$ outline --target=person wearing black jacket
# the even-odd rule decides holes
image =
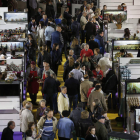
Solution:
[[[31,40],[28,52],[29,60],[36,62],[36,50],[35,46],[36,46],[35,40]]]
[[[94,126],[90,126],[87,131],[86,139],[84,140],[98,140],[97,136],[95,134],[95,127]]]
[[[59,45],[57,44],[53,44],[53,47],[51,52],[52,64],[52,69],[55,73],[57,76],[58,67],[61,63],[61,53],[59,49]]]
[[[12,131],[15,127],[15,122],[14,121],[10,121],[9,123],[8,121],[8,126],[5,128],[4,129],[2,133],[2,135],[1,140],[13,140],[13,136],[14,132]]]
[[[114,71],[112,70],[111,70],[106,74],[106,78],[103,78],[102,82],[103,84],[102,83],[103,91],[103,92],[107,94],[112,93],[113,108],[114,109],[116,109],[116,103],[117,105],[116,100],[116,96],[115,95],[117,91],[117,86],[118,82],[117,77]],[[111,96],[109,96],[108,99],[108,108],[111,109]]]
[[[74,58],[71,57],[70,59],[69,57],[68,64],[65,69],[63,75],[63,79],[65,82],[68,78],[69,72],[73,70],[74,68],[74,60],[75,62]]]
[[[78,122],[81,117],[81,113],[83,110],[83,103],[79,102],[75,110],[74,110],[70,113],[70,117],[68,117],[72,120],[74,124],[75,130],[73,133],[73,140],[77,140],[76,134],[76,130],[78,130]]]
[[[50,72],[46,72],[45,74],[46,78],[44,83],[42,93],[44,94],[44,98],[48,104],[49,101],[50,103],[50,109],[53,110],[53,95],[55,94],[56,90],[56,80],[50,76]]]
[[[92,22],[92,18],[90,18],[88,23],[87,23],[85,27],[86,35],[86,42],[89,42],[90,38],[91,35],[95,35],[96,33],[96,24],[95,26]]]
[[[53,5],[52,4],[51,0],[48,0],[50,1],[46,3],[46,14],[48,18],[53,18],[54,19],[55,14]]]
[[[32,16],[31,21],[28,25],[28,30],[30,33],[31,35],[32,33],[33,38],[36,39],[36,32],[37,26],[36,21],[34,16],[33,18]]]
[[[86,9],[87,1],[84,1],[83,5],[80,7],[80,9],[83,13],[84,9]]]
[[[39,21],[42,19],[42,15],[41,14],[42,9],[43,8],[39,7],[37,13],[35,14],[35,18],[37,26],[39,25]]]
[[[78,122],[78,127],[77,128],[79,129],[76,129],[76,133],[77,137],[84,138],[86,137],[86,131],[87,131],[89,127],[94,125],[92,121],[89,117],[89,112],[85,110],[81,112],[81,117],[79,121]]]
[[[68,13],[69,11],[69,7],[67,7],[65,11],[63,16],[67,21],[67,25],[70,26],[71,24],[71,20],[72,16]]]
[[[41,76],[44,68],[43,63],[44,59],[47,63],[49,63],[51,67],[51,57],[49,53],[47,51],[47,47],[46,46],[42,46],[42,48],[38,54],[38,57],[37,64],[41,71]]]
[[[96,48],[100,48],[99,47],[98,43],[94,41],[95,37],[96,36],[92,35],[90,36],[90,40],[87,44],[89,45],[89,49],[90,49],[94,52],[95,47]]]
[[[72,36],[76,37],[80,43],[80,38],[79,34],[80,30],[80,22],[79,24],[77,20],[76,22],[76,17],[73,17],[72,20],[71,28],[72,34]]]
[[[73,101],[73,111],[77,106],[78,100],[78,96],[80,92],[80,85],[79,81],[73,78],[74,75],[71,71],[69,74],[69,79],[66,80],[65,85],[67,88],[67,93],[69,98],[70,106],[71,109],[72,103]]]

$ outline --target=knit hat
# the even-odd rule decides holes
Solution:
[[[31,61],[31,64],[35,65],[35,62],[33,61]]]
[[[100,115],[98,116],[98,120],[103,119],[105,119],[105,117]]]
[[[62,112],[63,117],[68,117],[70,115],[69,111],[65,110]]]

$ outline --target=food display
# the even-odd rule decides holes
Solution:
[[[127,94],[139,94],[140,92],[140,83],[138,82],[134,82],[132,83],[127,83]]]
[[[15,73],[11,73],[13,72],[9,73],[8,72],[6,79],[5,77],[5,82],[10,83],[11,83],[15,80],[17,80],[17,75],[16,77]]]
[[[23,66],[19,65],[18,66],[12,62],[9,66],[9,64],[7,64],[7,71],[13,71],[18,72],[22,71],[22,67]]]
[[[121,57],[121,53],[119,52],[117,52],[114,57],[114,62],[118,62],[119,57]]]
[[[140,64],[140,59],[131,59],[129,63],[132,64]]]
[[[128,104],[130,107],[133,106],[139,106],[140,104],[140,99],[137,97],[128,97],[127,100]]]
[[[115,17],[120,14],[124,16],[126,20],[127,18],[127,12],[126,11],[112,10],[105,10],[103,13],[103,20],[108,20],[109,23],[115,23]]]
[[[27,20],[27,13],[9,13],[5,12],[4,15],[5,22],[26,22]]]
[[[140,49],[140,41],[138,40],[115,40],[114,43],[114,50],[118,50],[122,49],[129,50],[136,50]]]
[[[0,42],[0,48],[3,49],[7,49],[7,51],[10,51],[15,50],[17,52],[23,52],[24,50],[23,46],[23,42]]]

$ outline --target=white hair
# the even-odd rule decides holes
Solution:
[[[81,48],[82,49],[84,49],[84,47],[86,44],[87,43],[82,43]]]

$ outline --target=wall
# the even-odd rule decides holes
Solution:
[[[107,9],[113,9],[115,10],[119,7],[117,6],[122,4],[120,3],[125,3],[127,7],[127,19],[122,25],[122,29],[117,29],[115,24],[113,23],[109,23],[108,26],[108,38],[122,38],[124,33],[124,29],[127,28],[129,28],[132,36],[133,34],[134,36],[134,32],[135,34],[137,30],[140,31],[140,24],[138,24],[138,20],[140,17],[140,6],[138,6],[139,2],[139,0],[100,0],[99,5],[100,9],[104,8],[103,7],[103,5],[107,5]],[[140,37],[140,34],[137,34],[138,37]]]

